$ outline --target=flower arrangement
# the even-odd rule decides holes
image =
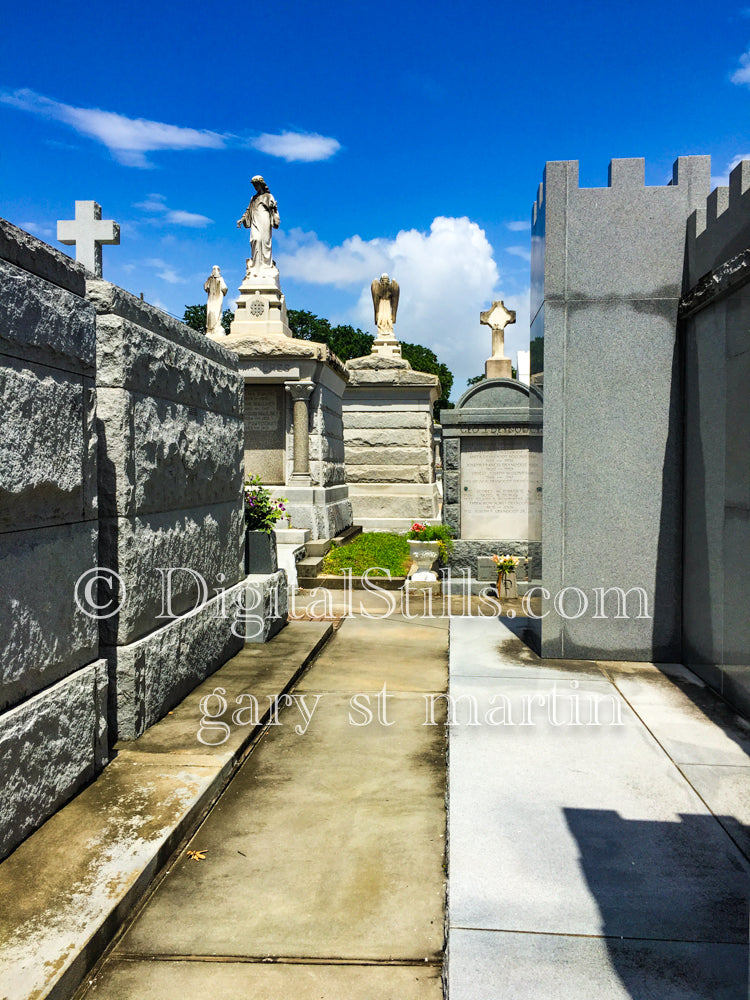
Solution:
[[[287,516],[285,504],[289,501],[282,498],[276,499],[272,498],[268,490],[263,486],[259,477],[255,476],[246,478],[244,489],[244,503],[245,523],[248,530],[271,532],[275,523]]]
[[[502,574],[514,572],[520,561],[519,557],[508,554],[501,555],[493,554],[491,558],[496,565],[499,574]]]
[[[439,547],[440,562],[445,562],[453,549],[453,539],[451,529],[445,525],[426,525],[420,522],[414,522],[411,528],[407,533],[407,539],[428,542],[437,542]]]

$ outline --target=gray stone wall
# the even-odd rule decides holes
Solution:
[[[99,654],[98,622],[79,611],[74,596],[75,580],[97,565],[97,442],[95,422],[95,317],[93,307],[84,300],[85,272],[74,261],[0,219],[0,398],[3,428],[0,438],[0,633],[3,637],[0,679],[0,860],[104,766],[107,749],[107,669]]]
[[[311,396],[309,408],[311,417],[310,450],[310,470],[313,483],[319,486],[335,486],[343,484],[346,479],[341,396],[321,381],[316,387]]]
[[[565,587],[579,587],[593,604],[593,587],[643,587],[649,597],[649,619],[594,618],[592,609],[576,620],[549,613],[542,625],[543,655],[665,661],[679,658],[681,651],[682,523],[682,380],[676,333],[677,309],[682,286],[687,218],[707,197],[710,180],[709,157],[685,157],[677,160],[670,186],[644,187],[644,160],[612,160],[608,188],[579,189],[577,162],[548,162],[532,218],[532,337],[544,336],[544,487],[543,520],[544,584],[553,596]]]
[[[750,162],[744,160],[731,173],[729,187],[715,188],[705,205],[689,219],[687,247],[687,294],[682,298],[682,329],[685,363],[685,489],[683,659],[704,679],[750,716],[750,431],[750,231]]]
[[[101,623],[102,650],[110,664],[110,727],[118,739],[135,738],[243,645],[241,634],[232,634],[232,601],[242,589],[244,528],[242,498],[244,385],[235,355],[163,313],[102,280],[89,279],[86,290],[97,311],[97,374],[101,526],[99,542],[100,563],[118,571],[125,591],[119,612]],[[172,576],[171,611],[179,617],[191,612],[202,595],[201,586],[189,569],[205,580],[208,597],[214,597],[214,588],[226,588],[227,618],[220,617],[211,603],[198,614],[170,620],[164,617],[163,586],[166,571],[180,568]]]
[[[347,478],[350,483],[370,482],[427,484],[435,481],[433,448],[431,438],[432,419],[429,393],[423,405],[386,398],[374,398],[367,400],[367,390],[346,390],[344,406]]]

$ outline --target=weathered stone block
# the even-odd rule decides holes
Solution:
[[[27,836],[96,775],[107,762],[107,666],[105,661],[99,660],[84,667],[18,706],[0,715],[0,786],[4,790],[0,800],[0,860],[6,856]]]
[[[384,465],[425,466],[431,454],[423,448],[411,447],[379,447],[373,446],[365,447],[347,446],[346,451],[347,463],[356,466],[366,465],[371,466]]]
[[[368,483],[381,482],[404,483],[426,483],[430,481],[430,473],[424,467],[420,469],[412,465],[375,465],[371,464],[363,465],[354,464],[347,467],[347,481],[353,483]]]
[[[244,381],[232,368],[228,360],[213,360],[181,344],[152,332],[130,321],[114,315],[99,315],[97,319],[97,386],[125,388],[135,392],[167,399],[186,405],[242,417],[244,404]]]
[[[460,462],[460,445],[459,441],[454,439],[444,438],[443,443],[443,468],[447,471],[458,471]]]
[[[235,353],[163,311],[115,285],[87,274],[86,287],[86,298],[94,305],[97,314],[118,316],[138,326],[185,348],[192,352],[203,356],[233,370],[238,370],[238,361]]]
[[[241,497],[234,501],[185,511],[174,511],[133,518],[102,518],[100,525],[100,557],[102,564],[116,569],[124,582],[126,594],[118,615],[101,622],[101,643],[108,645],[123,645],[131,643],[159,626],[160,618],[168,609],[166,598],[171,596],[171,608],[177,615],[192,609],[201,598],[202,585],[196,574],[202,576],[209,594],[217,587],[232,585],[242,578],[244,559],[244,515]]]
[[[95,356],[95,316],[93,308],[78,296],[4,260],[0,260],[0,353],[80,374],[93,375]]]
[[[202,681],[213,673],[243,647],[246,623],[237,601],[244,601],[246,585],[244,580],[207,602],[196,614],[176,618],[138,641],[125,646],[103,648],[110,665],[109,725],[116,739],[135,739],[162,717]]]
[[[458,472],[446,472],[443,477],[444,489],[444,498],[446,503],[460,503],[460,476]]]
[[[401,495],[391,495],[384,498],[380,493],[367,494],[358,492],[352,499],[357,511],[357,524],[361,518],[373,519],[378,518],[404,518],[412,521],[437,518],[439,510],[439,498],[427,484],[424,488],[430,492]]]
[[[84,267],[57,249],[52,247],[0,217],[0,259],[8,262],[78,296],[84,296],[86,284],[86,273]]]
[[[286,625],[288,614],[288,593],[286,573],[281,569],[269,575],[252,574],[246,577],[244,604],[247,616],[245,624],[246,642],[263,643],[268,641]]]
[[[376,427],[366,429],[346,427],[344,434],[344,439],[347,449],[359,447],[366,448],[371,446],[395,448],[408,447],[426,449],[428,458],[431,452],[432,444],[429,429],[406,427],[380,428]]]
[[[0,711],[34,694],[98,657],[98,623],[78,609],[74,594],[75,585],[80,576],[97,566],[97,523],[93,521],[0,534],[0,633],[3,637],[3,655],[0,659]]]
[[[424,409],[420,410],[403,408],[396,404],[384,403],[380,406],[369,406],[365,408],[358,408],[345,402],[344,407],[344,420],[345,430],[364,429],[391,429],[412,428],[429,430],[431,426],[431,413]]]
[[[99,390],[98,417],[102,431],[100,449],[101,486],[100,506],[103,514],[138,515],[221,502],[240,496],[242,485],[242,420],[238,417],[209,411],[119,389],[103,388]]]
[[[84,471],[90,486],[97,464],[90,468],[91,396],[81,377],[40,365],[8,358],[0,370],[0,401],[5,429],[0,444],[0,530],[14,530],[84,519]]]

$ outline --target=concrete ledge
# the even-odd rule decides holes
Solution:
[[[258,737],[268,716],[269,700],[290,689],[330,637],[333,627],[327,623],[293,622],[267,646],[248,646],[193,692],[173,712],[136,741],[127,745],[97,780],[29,837],[0,867],[0,940],[2,944],[2,1000],[68,1000],[112,939],[117,930],[144,895],[152,879],[185,837],[190,835],[231,776],[249,744]],[[258,697],[261,717],[257,725],[232,726],[231,714],[237,710],[236,696],[244,692]],[[201,700],[223,687],[228,709],[203,732],[203,744],[196,737],[204,713]],[[205,745],[225,734],[222,723],[230,730],[225,743]],[[214,713],[221,704],[214,697],[208,711]]]

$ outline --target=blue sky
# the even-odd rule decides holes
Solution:
[[[350,2],[210,5],[193,3],[63,4],[41,1],[32,8],[6,4],[0,48],[0,214],[56,245],[55,221],[73,217],[74,200],[96,200],[123,227],[120,247],[104,247],[104,276],[180,317],[185,305],[204,301],[203,281],[218,262],[233,297],[243,275],[248,235],[234,226],[252,194],[251,175],[262,173],[279,203],[282,224],[273,246],[288,304],[373,331],[369,282],[386,269],[402,286],[396,335],[432,347],[456,374],[455,399],[489,354],[490,330],[479,325],[479,312],[500,296],[518,312],[518,323],[505,332],[511,354],[528,343],[529,215],[546,160],[579,159],[582,186],[604,185],[612,157],[644,156],[647,184],[666,183],[677,155],[710,153],[717,182],[725,181],[730,164],[750,150],[750,7],[679,2],[612,5],[578,2],[505,5],[487,2]]]

